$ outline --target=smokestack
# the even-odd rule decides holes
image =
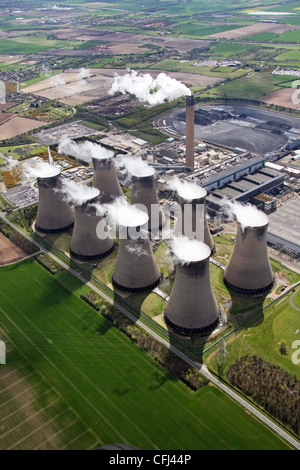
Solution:
[[[92,157],[93,166],[94,170],[93,177],[93,187],[100,189],[100,199],[101,203],[110,203],[114,199],[118,197],[123,196],[123,192],[117,177],[116,171],[113,159],[113,156],[105,158],[96,158]]]
[[[268,291],[272,286],[274,282],[274,278],[270,264],[267,249],[267,239],[268,217],[263,213],[264,219],[262,225],[250,226],[245,227],[238,221],[236,242],[235,246],[223,276],[224,282],[228,287],[238,292],[249,294],[259,293]]]
[[[114,248],[114,242],[110,236],[109,231],[102,216],[98,216],[96,205],[99,201],[100,192],[98,189],[98,195],[86,200],[80,205],[75,205],[75,222],[71,241],[70,254],[77,259],[87,261],[102,258],[110,254]],[[107,233],[107,238],[102,239],[97,236],[97,233]],[[98,224],[102,224],[102,230],[97,231]]]
[[[210,247],[212,253],[215,251],[215,245],[211,234],[209,228],[206,216],[206,201],[207,191],[203,188],[199,186],[199,195],[192,199],[188,199],[178,193],[178,202],[182,209],[181,216],[179,216],[175,227],[175,237],[183,236],[203,242]],[[188,218],[186,212],[188,208],[187,205],[191,206],[191,216]],[[197,229],[197,220],[199,226]],[[202,217],[199,220],[198,216]],[[200,195],[201,191],[203,195]]]
[[[175,279],[171,294],[164,313],[164,318],[167,325],[177,332],[183,335],[208,334],[215,329],[219,322],[219,309],[211,286],[209,270],[209,260],[211,251],[210,247],[201,242],[184,238],[174,238],[172,250],[176,261],[176,266]]]
[[[114,287],[120,290],[134,293],[151,291],[160,283],[162,276],[153,253],[149,239],[148,228],[148,222],[149,216],[145,213],[139,210],[139,215],[132,220],[128,220],[128,216],[125,212],[119,221],[119,233],[123,235],[119,239],[119,249],[115,266],[112,278],[112,283]]]
[[[187,96],[186,99],[186,166],[192,170],[190,171],[194,171],[194,96]]]
[[[55,168],[48,176],[38,177],[37,181],[39,193],[38,211],[35,225],[35,229],[39,232],[46,233],[57,233],[67,231],[73,227],[74,221],[73,211],[65,199],[62,190],[61,174],[59,169]]]
[[[154,231],[160,230],[164,226],[165,218],[163,213],[160,207],[157,193],[155,177],[155,170],[151,167],[148,175],[140,176],[132,174],[132,178],[133,184],[131,196],[131,204],[140,204],[144,205],[147,209],[147,213],[149,217],[148,226],[148,230],[152,229]],[[151,214],[151,208],[153,206],[154,210],[159,208],[156,213]]]

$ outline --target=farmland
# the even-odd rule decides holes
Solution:
[[[59,273],[56,279],[33,261],[27,261],[13,267],[0,269],[2,299],[0,312],[1,322],[1,338],[5,338],[8,350],[6,366],[1,366],[0,373],[2,383],[0,413],[2,421],[0,449],[27,449],[92,449],[111,442],[126,442],[143,449],[288,449],[284,443],[214,387],[206,387],[198,392],[192,392],[184,385],[176,381],[127,338],[77,297],[85,288],[66,273]]]

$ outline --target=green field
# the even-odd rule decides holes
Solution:
[[[287,445],[259,422],[213,386],[207,386],[195,393],[173,378],[125,336],[77,297],[88,289],[66,271],[57,274],[57,280],[35,262],[31,260],[16,265],[0,269],[1,303],[0,311],[1,327],[0,334],[7,346],[7,364],[1,366],[0,416],[1,424],[0,449],[93,449],[109,443],[126,442],[141,449],[187,449],[288,449]]]

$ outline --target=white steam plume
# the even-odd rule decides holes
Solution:
[[[125,167],[127,171],[130,175],[145,177],[146,176],[151,176],[155,174],[155,169],[152,167],[144,160],[140,157],[139,157],[118,156],[116,160],[116,163],[117,167]]]
[[[111,204],[102,204],[102,211],[105,210],[111,223],[115,226],[133,227],[138,226],[142,226],[147,224],[149,218],[147,214],[134,205],[130,205],[127,201],[125,197],[120,197],[115,199]],[[100,209],[101,212],[101,206]]]
[[[41,178],[48,178],[59,175],[61,171],[57,166],[48,164],[49,163],[43,162],[36,162],[33,164],[28,164],[28,163],[23,166],[23,177],[28,180],[33,180],[40,177]]]
[[[168,187],[173,190],[176,191],[178,195],[184,199],[189,202],[193,200],[202,198],[206,196],[207,191],[196,183],[184,180],[180,180],[180,179],[176,177],[168,182]]]
[[[62,75],[56,75],[52,77],[51,76],[50,82],[50,86],[55,87],[62,86],[66,84],[65,80],[60,76]]]
[[[68,199],[73,202],[75,206],[80,206],[90,200],[95,198],[100,195],[100,191],[96,188],[87,186],[83,184],[77,184],[73,181],[65,181],[65,187],[64,191],[67,195]]]
[[[12,158],[4,156],[1,152],[0,154],[0,158],[2,158],[4,160],[5,164],[5,170],[10,171],[18,165],[20,163],[17,161],[12,159]]]
[[[166,101],[172,101],[182,96],[191,95],[191,91],[182,83],[168,76],[164,73],[159,74],[156,79],[153,79],[149,73],[145,74],[140,74],[137,72],[129,69],[127,73],[122,76],[115,74],[114,81],[108,95],[113,95],[118,92],[124,94],[129,93],[136,96],[141,102],[149,103],[151,105],[155,105],[160,104]]]
[[[231,201],[223,198],[222,202],[223,210],[227,217],[228,217],[233,221],[235,217],[243,228],[248,227],[258,227],[266,225],[268,222],[268,216],[263,212],[259,210],[256,206],[249,204],[242,204],[236,201]]]
[[[193,262],[197,262],[205,259],[210,256],[211,250],[207,245],[202,242],[195,239],[192,240],[185,236],[179,237],[174,237],[171,243],[171,251],[173,252],[175,259],[174,261],[180,264],[188,264]]]
[[[86,141],[82,143],[77,143],[68,138],[61,141],[58,147],[58,153],[72,156],[79,160],[87,162],[91,162],[93,158],[100,159],[104,159],[111,158],[115,154],[111,151],[106,149],[100,145],[89,141]]]
[[[90,77],[90,71],[89,69],[81,68],[78,74],[76,79],[79,85],[83,85],[87,83],[85,79]]]

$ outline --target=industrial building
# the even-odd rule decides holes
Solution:
[[[300,222],[299,218],[300,208],[300,198],[298,197],[285,202],[282,206],[277,209],[277,211],[269,216],[268,236],[267,237],[268,243],[289,249],[297,255],[300,255]]]
[[[235,245],[229,261],[224,271],[223,279],[226,286],[238,292],[248,294],[254,294],[268,291],[273,286],[274,278],[268,256],[267,243],[268,217],[262,213],[265,220],[261,223],[252,224],[251,226],[243,226],[239,220],[237,222],[237,232]],[[253,222],[249,219],[249,223]]]
[[[110,254],[114,248],[114,243],[109,233],[109,231],[102,216],[97,215],[97,210],[96,205],[99,201],[100,192],[98,189],[98,195],[90,199],[85,200],[81,205],[75,205],[75,221],[71,240],[70,253],[74,258],[85,261],[102,258]],[[97,237],[100,231],[107,234],[107,238]],[[99,224],[103,224],[101,228],[99,228]]]
[[[201,242],[193,240],[181,240],[172,246],[176,267],[175,279],[171,294],[164,313],[164,318],[167,325],[180,334],[184,335],[205,334],[211,333],[217,326],[219,322],[219,309],[211,285],[209,271],[209,260],[211,252],[210,247]]]
[[[130,212],[123,211],[118,222],[119,226],[119,235],[122,234],[119,238],[119,249],[112,277],[112,285],[119,290],[134,293],[151,291],[161,282],[162,276],[151,247],[148,231],[148,222],[149,218],[147,214],[141,211],[131,219]]]
[[[74,221],[74,217],[72,209],[66,200],[62,191],[61,173],[59,169],[55,169],[49,176],[42,177],[38,177],[37,180],[39,195],[38,209],[35,226],[35,230],[44,233],[57,233],[67,231],[73,227]]]

